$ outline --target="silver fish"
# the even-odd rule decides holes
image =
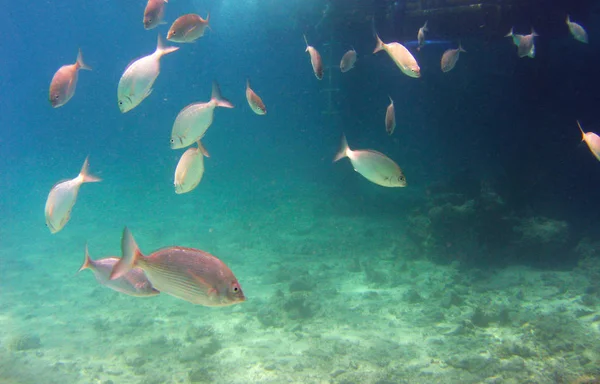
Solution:
[[[89,174],[89,165],[87,157],[78,176],[70,180],[61,181],[54,185],[48,195],[45,207],[45,212],[46,224],[52,234],[56,233],[63,229],[70,219],[72,209],[76,202],[79,190],[83,183],[98,182],[102,180]]]
[[[511,37],[513,41],[514,45],[518,46],[518,56],[521,58],[526,57],[535,58],[535,49],[534,38],[539,36],[532,27],[531,34],[527,35],[514,34],[512,27],[511,30],[504,37]]]
[[[159,34],[157,45],[155,52],[132,62],[126,69],[119,81],[118,88],[118,105],[121,112],[125,113],[131,110],[137,106],[147,97],[151,94],[153,85],[160,72],[160,59],[165,55],[173,52],[179,49],[178,47],[166,47],[160,35]]]
[[[202,179],[204,171],[204,156],[209,157],[208,153],[199,140],[197,143],[198,147],[194,148],[188,148],[181,157],[176,168],[174,180],[175,192],[178,194],[186,193],[196,188]]]
[[[348,72],[349,70],[353,69],[357,60],[357,54],[355,50],[351,49],[346,52],[343,56],[340,63],[340,69],[342,73]]]
[[[111,289],[131,296],[142,297],[155,296],[161,293],[154,288],[142,270],[138,268],[134,268],[120,278],[114,280],[110,280],[110,275],[114,266],[120,259],[116,257],[109,257],[96,260],[92,260],[89,254],[87,244],[85,250],[85,260],[78,272],[88,269],[92,271],[98,283]]]
[[[233,108],[233,105],[226,99],[222,97],[218,83],[213,80],[211,101],[203,103],[194,103],[187,106],[181,110],[175,120],[172,130],[170,144],[172,149],[184,148],[196,142],[202,138],[212,123],[214,118],[214,111],[216,107]]]
[[[567,25],[571,34],[576,40],[587,44],[588,42],[588,35],[584,28],[579,24],[570,20],[570,16],[568,15],[567,14],[566,23]]]
[[[388,135],[392,135],[394,131],[396,126],[395,111],[393,100],[388,96],[390,100],[390,104],[387,108],[386,110],[385,123],[385,128]]]
[[[428,32],[427,24],[427,20],[422,27],[418,30],[418,33],[417,37],[418,45],[417,50],[420,51],[420,50],[426,43],[426,39],[425,32]]]
[[[373,150],[351,150],[344,135],[342,138],[342,144],[340,149],[334,159],[335,162],[345,157],[349,158],[355,171],[373,183],[385,187],[405,187],[407,184],[406,179],[401,169],[393,160],[381,153]]]
[[[420,78],[420,68],[414,56],[400,43],[394,42],[387,44],[383,43],[379,37],[375,32],[375,36],[377,40],[377,45],[373,53],[376,53],[382,50],[386,52],[402,72],[410,77],[416,78]]]
[[[318,80],[322,80],[324,72],[324,70],[321,57],[318,51],[313,47],[309,45],[307,39],[305,35],[303,35],[307,47],[305,51],[309,53],[314,74]]]
[[[174,246],[161,249],[147,256],[143,255],[129,230],[125,228],[123,232],[122,243],[122,249],[123,257],[115,266],[110,276],[111,280],[119,278],[135,267],[141,268],[155,288],[162,293],[168,294],[189,302],[206,306],[226,306],[244,302],[245,298],[241,287],[232,271],[220,260],[211,254],[197,249]]]
[[[53,108],[57,108],[66,104],[74,95],[78,79],[78,73],[79,69],[90,70],[92,69],[84,63],[81,50],[79,50],[76,63],[62,66],[54,75],[50,85],[49,94],[49,100]]]
[[[458,49],[449,49],[444,52],[441,59],[441,70],[444,72],[448,72],[454,68],[459,58],[460,52],[467,52],[463,49],[460,43]]]

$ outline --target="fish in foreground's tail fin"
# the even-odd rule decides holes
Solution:
[[[81,271],[92,267],[92,261],[89,254],[88,249],[87,243],[86,242],[85,251],[85,258],[83,263],[79,269],[78,272],[82,272]]]
[[[334,163],[341,159],[348,156],[349,147],[345,135],[343,135],[342,138],[340,148],[334,159]]]
[[[212,91],[211,100],[217,101],[216,102],[216,106],[228,108],[232,108],[234,107],[232,103],[228,100],[223,97],[222,96],[220,88],[217,82],[213,81],[212,87]]]
[[[91,71],[92,69],[91,67],[85,64],[82,54],[81,49],[79,49],[77,58],[76,63],[78,69],[89,70]]]
[[[93,182],[99,182],[102,180],[101,179],[97,177],[90,174],[89,173],[89,164],[88,157],[86,157],[86,158],[79,174],[79,177],[83,178],[82,179],[82,183]]]
[[[144,257],[139,248],[129,229],[125,227],[123,232],[121,244],[122,250],[122,257],[114,266],[110,276],[110,280],[114,280],[126,274],[135,267],[139,260]]]
[[[177,51],[180,47],[170,46],[165,46],[165,44],[160,34],[158,36],[157,45],[155,53],[158,53],[160,57],[161,57],[167,54]]]
[[[580,124],[578,120],[576,121],[579,128],[581,132],[582,136],[582,142],[585,141],[585,133]]]

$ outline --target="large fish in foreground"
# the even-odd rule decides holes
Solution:
[[[63,229],[70,219],[72,209],[76,202],[79,190],[83,183],[94,182],[98,182],[102,180],[89,174],[89,165],[87,157],[78,176],[72,179],[59,182],[53,186],[47,198],[45,209],[45,214],[46,224],[52,234],[56,233]]]
[[[382,50],[386,52],[402,72],[410,77],[416,78],[420,78],[420,68],[416,60],[406,47],[397,42],[386,44],[380,39],[377,33],[375,33],[377,44],[375,49],[373,52],[374,54]]]
[[[62,66],[54,75],[49,90],[49,100],[53,108],[57,108],[66,104],[74,95],[78,79],[78,73],[79,69],[90,70],[92,69],[84,63],[81,50],[79,50],[76,63]]]
[[[123,258],[115,265],[110,277],[112,281],[126,274],[137,266],[142,269],[154,287],[162,293],[168,294],[189,302],[206,306],[226,306],[236,304],[245,301],[245,297],[238,281],[231,270],[220,260],[211,254],[197,249],[174,246],[161,249],[147,256],[143,256],[129,229],[125,228],[123,232],[122,243]]]
[[[304,38],[306,45],[306,49],[305,51],[309,53],[312,67],[315,75],[318,80],[322,80],[324,71],[322,60],[320,55],[318,51],[313,47],[309,45],[306,37],[304,34]]]
[[[179,43],[192,43],[204,35],[206,28],[209,28],[209,14],[205,20],[197,14],[187,14],[177,18],[170,28],[167,35],[167,40]]]
[[[175,120],[172,130],[170,145],[172,149],[184,148],[196,142],[202,138],[212,123],[214,118],[214,111],[216,107],[233,108],[233,105],[226,99],[222,97],[219,85],[213,80],[211,101],[203,103],[194,103],[187,106],[181,110]]]
[[[98,283],[116,291],[132,296],[140,297],[157,296],[160,292],[154,288],[142,270],[138,268],[135,268],[119,278],[114,280],[110,280],[110,275],[114,266],[120,259],[116,257],[109,257],[96,260],[92,260],[89,254],[87,245],[86,244],[84,262],[78,272],[89,268],[93,273]]]
[[[126,113],[140,104],[152,91],[152,87],[160,72],[160,59],[165,55],[173,52],[179,49],[178,47],[166,47],[162,39],[159,34],[157,45],[155,52],[132,62],[126,69],[119,81],[118,88],[118,106],[122,113]]]
[[[373,150],[350,150],[346,139],[343,135],[341,148],[334,159],[335,162],[345,157],[349,158],[355,171],[359,173],[368,180],[381,186],[388,187],[405,187],[407,184],[405,176],[399,166],[392,160],[383,154]]]

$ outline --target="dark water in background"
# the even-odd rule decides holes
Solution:
[[[306,181],[317,181],[336,191],[328,196],[354,203],[355,208],[384,215],[405,196],[419,196],[434,187],[465,194],[478,189],[481,180],[489,181],[514,211],[569,221],[575,233],[593,237],[599,233],[597,192],[600,187],[600,166],[580,140],[576,119],[589,131],[598,130],[598,12],[583,3],[572,4],[572,19],[585,25],[591,38],[588,46],[573,41],[564,23],[563,4],[544,2],[544,12],[510,13],[495,26],[502,34],[466,34],[440,29],[431,23],[429,37],[461,41],[467,50],[451,74],[439,72],[439,60],[444,47],[428,46],[417,56],[424,76],[413,80],[400,73],[384,53],[373,55],[370,15],[375,15],[376,25],[384,41],[415,40],[416,29],[407,32],[387,2],[364,2],[335,4],[319,24],[326,2],[293,2],[284,6],[276,2],[246,3],[173,1],[167,8],[167,22],[184,12],[211,13],[212,34],[161,59],[162,70],[151,96],[129,114],[121,115],[116,105],[116,83],[130,60],[153,52],[158,32],[165,34],[168,25],[146,32],[141,26],[140,2],[100,2],[80,3],[11,3],[0,16],[5,33],[1,43],[0,112],[0,209],[5,230],[44,234],[43,203],[57,176],[74,177],[86,155],[90,155],[91,169],[106,180],[93,188],[83,187],[89,199],[123,213],[136,201],[139,209],[151,215],[153,204],[145,204],[140,194],[171,193],[172,174],[180,153],[167,148],[171,127],[178,110],[193,101],[209,100],[211,80],[219,81],[223,94],[237,106],[232,110],[217,110],[215,121],[205,140],[211,154],[211,181],[224,190],[252,195],[273,188],[291,188]],[[352,147],[377,149],[399,162],[410,181],[408,190],[382,190],[355,176],[348,164],[330,164],[343,131]],[[322,115],[327,106],[328,72],[322,83],[314,79],[302,38],[304,32],[329,65],[336,67],[343,52],[353,45],[359,53],[358,67],[343,76],[334,68],[331,85],[339,90],[333,97],[335,116]],[[54,111],[47,103],[48,83],[59,66],[73,62],[79,46],[93,72],[81,71],[76,96],[65,106]],[[510,40],[501,36],[514,24],[517,32],[526,33],[533,23],[538,33],[536,59],[519,59]],[[270,110],[264,118],[251,114],[243,95],[247,76]],[[394,97],[399,125],[393,139],[386,136],[382,125],[388,95]],[[0,242],[11,242],[8,232],[0,231]],[[173,193],[164,204],[177,204]],[[420,26],[424,20],[411,20],[412,24]]]

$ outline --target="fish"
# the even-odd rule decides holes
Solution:
[[[110,276],[110,280],[115,280],[128,273],[131,269],[138,267],[142,269],[154,287],[162,293],[167,294],[192,303],[207,306],[228,306],[244,302],[246,299],[238,280],[228,266],[216,257],[202,250],[177,246],[166,247],[156,251],[147,256],[143,255],[128,228],[124,228],[122,239],[122,252],[123,256],[115,266]]]
[[[598,161],[600,161],[600,136],[592,132],[584,132],[578,120],[577,123],[582,135],[582,141],[585,141],[591,153],[595,156]]]
[[[201,103],[194,103],[187,106],[180,111],[174,122],[170,141],[170,145],[172,149],[184,148],[196,142],[202,138],[212,123],[214,118],[214,111],[216,107],[233,108],[233,104],[226,99],[222,97],[219,85],[216,81],[213,81],[211,98],[209,102]]]
[[[346,139],[343,135],[340,149],[334,159],[334,163],[345,157],[348,157],[355,171],[371,182],[384,187],[406,187],[407,182],[402,170],[395,162],[385,155],[379,152],[372,150],[350,150]]]
[[[510,30],[504,37],[512,37],[514,45],[518,46],[518,56],[521,58],[526,57],[535,58],[535,49],[534,38],[539,36],[532,27],[531,34],[527,35],[513,34],[513,28]]]
[[[209,23],[210,14],[207,14],[206,19],[201,19],[203,18],[196,14],[188,14],[181,16],[174,21],[169,30],[167,36],[167,40],[179,43],[192,43],[204,35],[206,28],[210,28]]]
[[[202,179],[204,172],[204,157],[210,157],[209,153],[205,149],[199,140],[196,148],[188,148],[181,157],[176,168],[174,180],[175,191],[177,194],[181,194],[189,192],[196,188]]]
[[[419,28],[417,37],[418,45],[417,50],[420,51],[420,50],[424,45],[425,47],[426,41],[425,36],[425,32],[428,32],[427,24],[427,20],[421,28]]]
[[[459,42],[459,47],[456,49],[449,49],[444,52],[441,59],[441,70],[444,72],[448,72],[454,68],[459,58],[459,53],[467,51],[462,48],[462,46]]]
[[[376,32],[375,36],[377,40],[377,46],[373,52],[374,54],[380,51],[384,50],[390,57],[402,72],[412,78],[420,78],[420,68],[415,58],[408,50],[408,49],[398,42],[394,42],[387,44],[383,43]]]
[[[57,72],[54,75],[51,82],[49,90],[49,101],[53,108],[57,108],[66,104],[74,95],[78,79],[78,72],[80,69],[89,70],[93,69],[84,63],[81,50],[79,50],[75,64],[61,66]]]
[[[160,35],[159,35],[155,52],[136,60],[129,64],[120,79],[118,86],[118,105],[121,112],[126,113],[139,105],[144,99],[150,95],[152,91],[152,87],[160,72],[160,59],[165,55],[177,51],[178,47],[166,47]]]
[[[396,126],[395,111],[394,104],[392,98],[388,96],[390,100],[390,105],[387,107],[385,119],[385,128],[388,135],[392,135],[394,131]]]
[[[252,110],[254,112],[259,115],[264,115],[267,113],[266,108],[261,98],[252,90],[250,86],[249,79],[247,79],[246,86],[246,96],[248,103]]]
[[[321,57],[318,51],[313,47],[309,45],[307,39],[305,35],[303,35],[306,45],[307,46],[305,52],[309,52],[312,67],[315,75],[318,80],[322,80],[324,72],[324,70]]]
[[[163,20],[164,14],[165,3],[168,3],[168,0],[148,0],[144,13],[143,19],[144,29],[149,30],[155,28],[161,24],[166,24]]]
[[[588,35],[585,29],[579,24],[570,20],[570,16],[568,15],[567,14],[566,23],[567,25],[571,34],[576,40],[587,44],[588,42]]]
[[[160,292],[154,288],[142,270],[138,268],[134,268],[119,278],[114,280],[110,280],[110,275],[115,265],[120,259],[116,257],[108,257],[96,260],[92,260],[89,254],[87,244],[85,250],[85,258],[83,263],[78,272],[88,269],[92,271],[98,283],[118,292],[137,297],[157,296]]]
[[[357,60],[357,52],[356,52],[353,47],[352,49],[347,51],[343,56],[340,63],[340,69],[342,73],[348,72],[349,70],[353,69]]]
[[[55,184],[50,191],[45,206],[45,214],[46,224],[52,234],[61,231],[70,219],[72,209],[76,202],[79,190],[82,184],[101,181],[101,179],[89,174],[89,165],[88,158],[86,158],[78,176],[72,179],[61,181]]]

